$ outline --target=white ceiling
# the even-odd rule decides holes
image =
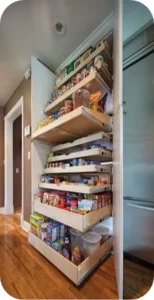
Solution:
[[[25,70],[30,64],[31,55],[36,56],[54,71],[58,68],[63,61],[72,53],[103,20],[107,18],[109,14],[113,11],[113,4],[114,0],[32,0],[25,0],[14,3],[6,9],[2,17],[0,28],[0,53],[0,105],[3,106],[8,100],[10,96],[17,86],[23,77]],[[58,36],[53,30],[53,25],[56,20],[61,20],[66,24],[67,30],[66,34],[63,36]]]
[[[35,56],[54,71],[59,67],[62,63],[99,25],[101,23],[113,12],[114,2],[116,0],[22,0],[24,1],[15,2],[6,9],[2,17],[0,27],[0,106],[4,106],[22,79],[25,71],[30,65],[31,56]],[[65,36],[58,36],[53,29],[53,25],[56,20],[61,20],[65,23],[67,30]],[[136,2],[128,0],[124,0],[124,17],[131,12]]]

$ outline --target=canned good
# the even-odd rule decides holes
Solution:
[[[76,83],[78,83],[82,80],[81,77],[81,73],[77,73],[76,78]]]
[[[81,80],[85,79],[88,75],[89,73],[87,69],[85,67],[81,72]]]
[[[72,87],[76,85],[77,81],[76,83],[76,77],[75,76],[71,78],[71,81]]]
[[[61,89],[62,89],[62,93],[65,93],[67,90],[67,86],[65,85],[63,85]]]

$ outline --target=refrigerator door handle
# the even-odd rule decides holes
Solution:
[[[127,203],[127,206],[129,206],[141,209],[143,210],[154,211],[154,207],[140,205],[129,203]]]

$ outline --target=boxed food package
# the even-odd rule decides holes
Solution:
[[[31,214],[30,217],[30,229],[32,233],[39,237],[40,237],[41,228],[41,224],[44,223],[44,217],[38,214]]]
[[[58,224],[56,224],[50,223],[49,225],[48,223],[47,230],[47,234],[46,239],[47,243],[51,244],[53,242],[59,239],[60,237],[60,228]]]
[[[60,252],[61,252],[63,244],[63,239],[59,239],[59,240],[53,242],[52,244],[52,248],[57,251]]]

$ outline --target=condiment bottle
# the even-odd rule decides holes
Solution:
[[[64,243],[62,247],[62,254],[66,259],[71,260],[71,247],[69,241],[70,240],[66,237],[64,240]]]

